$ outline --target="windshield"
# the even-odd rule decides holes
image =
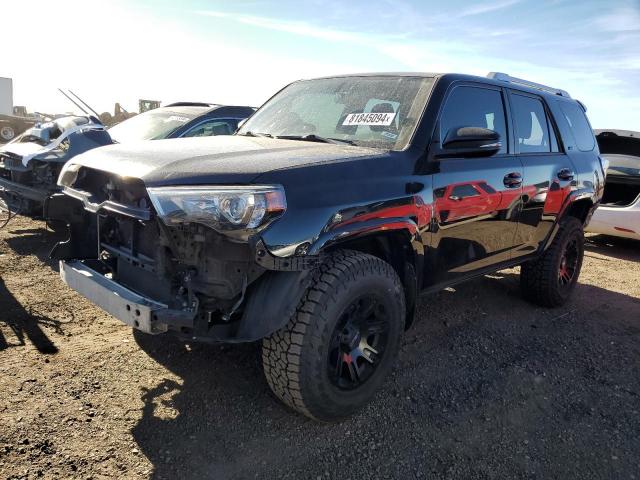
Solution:
[[[276,137],[320,137],[364,146],[394,150],[401,150],[406,147],[420,118],[433,82],[433,78],[401,76],[383,76],[359,77],[353,76],[302,81],[291,84],[260,108],[239,130],[238,135],[268,135]]]
[[[116,142],[121,143],[142,140],[152,140],[165,138],[178,128],[192,120],[196,115],[191,113],[179,112],[168,110],[161,109],[148,111],[126,120],[108,129],[111,138]]]

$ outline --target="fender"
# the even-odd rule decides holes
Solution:
[[[587,225],[593,213],[599,204],[600,200],[598,194],[594,188],[589,188],[593,186],[591,185],[584,188],[577,189],[569,193],[557,217],[556,221],[547,238],[544,242],[541,251],[545,251],[552,243],[559,229],[560,223],[568,214],[571,209],[577,202],[587,200],[592,204],[588,211],[584,221],[584,225]]]
[[[368,220],[366,221],[341,225],[328,231],[324,230],[310,246],[307,253],[311,255],[316,255],[330,247],[336,244],[379,233],[400,232],[404,232],[408,233],[413,248],[416,254],[422,254],[421,250],[414,242],[417,236],[418,230],[418,225],[411,219],[397,217],[395,218],[381,218]]]
[[[297,245],[295,251],[299,254],[290,256],[281,256],[273,253],[261,238],[256,242],[254,247],[256,263],[267,270],[278,271],[301,271],[313,269],[318,263],[329,248],[355,240],[390,233],[403,233],[407,235],[407,243],[410,247],[415,258],[422,257],[424,253],[424,247],[418,236],[418,226],[413,220],[405,218],[380,218],[361,222],[345,224],[337,228],[323,231],[314,241]]]

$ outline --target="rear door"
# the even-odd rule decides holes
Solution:
[[[522,190],[521,186],[522,166],[519,160],[511,151],[508,112],[505,107],[504,92],[501,88],[485,84],[463,83],[450,88],[441,111],[436,134],[440,142],[451,128],[478,127],[493,129],[500,134],[502,145],[500,152],[494,156],[479,158],[458,157],[439,159],[433,178],[435,230],[433,240],[435,261],[427,274],[427,284],[450,282],[487,267],[510,259],[516,230],[517,211],[509,208],[515,203],[510,200],[518,198]]]
[[[563,150],[557,128],[548,107],[543,97],[515,90],[509,90],[509,104],[514,127],[516,153],[523,166],[523,178],[520,216],[515,240],[516,246],[512,257],[516,258],[535,252],[550,232],[563,205],[566,198],[569,194],[576,174],[570,159]]]

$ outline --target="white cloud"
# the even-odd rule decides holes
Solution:
[[[467,8],[460,12],[459,17],[473,16],[483,14],[500,10],[510,7],[521,2],[523,0],[503,0],[501,1],[492,2],[488,3],[481,3]]]
[[[614,9],[594,19],[593,24],[602,31],[607,32],[640,32],[640,9],[628,7],[624,7],[622,8]]]
[[[238,15],[216,11],[195,11],[200,15],[233,20],[237,22],[262,28],[284,32],[331,41],[350,41],[354,42],[362,41],[361,35],[355,33],[316,27],[305,22],[296,22],[284,21],[272,18],[247,15]]]

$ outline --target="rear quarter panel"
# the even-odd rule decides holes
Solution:
[[[564,148],[572,163],[576,174],[571,186],[571,191],[562,210],[566,210],[571,203],[578,200],[590,200],[596,208],[603,196],[605,172],[602,167],[602,162],[595,136],[593,136],[593,149],[589,151],[581,151],[578,147],[574,133],[561,108],[561,103],[576,101],[558,97],[548,101],[549,106],[559,128]]]

